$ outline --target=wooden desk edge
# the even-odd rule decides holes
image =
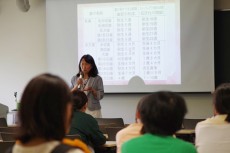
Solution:
[[[107,147],[116,147],[116,141],[106,141],[106,143],[102,146]]]
[[[182,129],[178,131],[177,130],[176,134],[195,134],[195,129]]]

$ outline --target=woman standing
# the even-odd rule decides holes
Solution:
[[[98,70],[94,60],[92,56],[88,54],[81,56],[81,58],[79,64],[79,71],[76,75],[72,77],[71,82],[71,87],[72,91],[76,90],[80,90],[84,91],[88,98],[88,105],[86,111],[86,112],[96,118],[98,118],[102,117],[101,113],[101,109],[100,100],[103,98],[104,94],[104,90],[102,78],[98,75]]]

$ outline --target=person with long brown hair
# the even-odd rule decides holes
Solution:
[[[33,78],[27,85],[24,90],[20,103],[19,115],[20,123],[20,127],[16,139],[16,143],[12,149],[12,153],[50,153],[62,144],[63,139],[68,132],[72,114],[72,102],[71,93],[68,86],[60,77],[50,74],[42,74]],[[64,141],[68,142],[67,147],[67,152],[76,153],[85,153],[90,151],[85,148],[86,146],[79,145],[76,149],[73,144],[70,148],[70,141]]]
[[[81,57],[78,68],[79,68],[79,72],[71,78],[71,87],[72,91],[75,90],[79,90],[84,91],[88,98],[88,103],[86,111],[86,113],[91,115],[96,118],[98,118],[102,117],[101,110],[100,100],[104,97],[104,90],[103,81],[101,77],[97,74],[99,73],[96,65],[94,60],[92,56],[88,54],[86,54]]]

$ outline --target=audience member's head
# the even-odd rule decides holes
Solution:
[[[230,83],[225,83],[223,84],[222,84],[218,87],[217,88],[214,93],[214,99],[213,99],[215,110],[217,114],[227,114],[226,122],[230,122]]]
[[[84,112],[85,110],[87,106],[86,107],[88,100],[88,99],[86,95],[83,91],[78,90],[74,90],[72,93],[73,97],[73,109],[76,110],[82,110],[82,108]]]
[[[186,105],[184,99],[180,96],[172,92],[166,91],[160,91],[146,96],[142,98],[142,101],[140,111],[141,120],[143,124],[142,133],[149,133],[157,135],[173,135],[176,131],[180,129],[182,124],[183,119],[187,111]]]
[[[21,124],[17,139],[19,139],[22,143],[26,143],[35,138],[41,138],[48,141],[51,140],[62,140],[67,132],[68,132],[69,126],[71,120],[72,106],[71,94],[69,89],[66,83],[59,77],[54,75],[48,74],[43,74],[33,78],[26,86],[21,99],[21,103],[19,113]]]

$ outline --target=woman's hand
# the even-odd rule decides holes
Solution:
[[[84,91],[92,92],[93,95],[96,99],[97,97],[97,92],[94,88],[90,87],[86,88],[85,87]]]
[[[83,84],[83,78],[80,78],[80,76],[77,80],[77,86],[80,86],[78,85],[82,86]]]
[[[74,88],[71,89],[71,93],[72,92],[76,90],[78,90],[78,86],[77,83],[74,87]]]
[[[82,78],[78,78],[77,81],[77,83],[73,86],[75,87],[71,89],[72,92],[79,89],[83,84],[83,79]]]

